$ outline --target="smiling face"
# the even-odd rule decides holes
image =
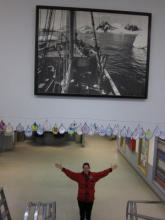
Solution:
[[[84,165],[83,168],[83,172],[87,175],[88,175],[90,171],[90,167],[88,165]]]

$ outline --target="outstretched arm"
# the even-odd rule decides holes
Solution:
[[[62,165],[62,163],[58,164],[56,162],[55,167],[59,169],[60,169],[71,179],[77,182],[78,180],[78,173],[76,173],[64,168]]]
[[[111,164],[111,168],[105,170],[100,172],[96,173],[96,181],[97,181],[102,178],[106,176],[115,169],[117,169],[118,166],[116,164],[114,165]]]

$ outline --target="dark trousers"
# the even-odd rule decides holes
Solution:
[[[79,201],[78,202],[79,209],[80,215],[80,220],[84,220],[85,219],[90,220],[91,218],[91,213],[93,205],[93,202],[88,202],[90,203]],[[86,219],[85,217],[86,215]]]

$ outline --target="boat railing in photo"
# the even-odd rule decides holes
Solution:
[[[38,37],[38,69],[37,73],[38,79],[38,88],[40,92],[49,93],[74,94],[88,94],[106,95],[110,95],[121,96],[120,92],[112,78],[110,70],[106,70],[106,64],[108,55],[102,52],[101,47],[97,38],[95,23],[93,14],[94,13],[90,12],[91,19],[90,23],[92,27],[91,33],[93,33],[94,43],[89,42],[83,38],[78,30],[76,19],[77,19],[75,11],[62,12],[60,23],[60,32],[55,25],[56,17],[56,10],[51,10],[47,9],[45,23],[44,28],[39,26],[40,34]],[[65,23],[69,27],[69,31],[63,29]],[[65,18],[64,14],[66,13],[67,15]],[[66,20],[66,18],[70,17],[71,18]],[[39,24],[42,24],[41,19]],[[63,15],[65,19],[63,20]]]
[[[165,201],[145,201],[136,200],[132,201],[128,201],[127,203],[126,212],[126,220],[136,220],[140,219],[151,220],[165,220],[165,218],[163,219],[162,219],[155,217],[149,216],[142,214],[138,213],[137,206],[137,204],[152,204],[159,205],[157,204],[165,205]]]

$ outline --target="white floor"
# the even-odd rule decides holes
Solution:
[[[125,220],[126,206],[128,200],[145,200],[158,201],[159,199],[136,172],[127,162],[117,150],[117,141],[115,140],[110,141],[107,137],[100,137],[97,135],[85,137],[86,144],[84,148],[79,144],[72,142],[70,142],[60,146],[40,146],[37,144],[30,141],[18,142],[15,146],[12,151],[7,151],[0,154],[0,184],[4,189],[10,211],[11,212],[12,220],[22,220],[28,202],[48,202],[57,201],[57,220],[79,220],[79,215],[77,202],[76,198],[77,194],[77,183],[71,180],[63,173],[58,169],[53,164],[62,162],[64,167],[76,172],[81,172],[83,162],[90,162],[92,172],[93,171],[100,171],[110,167],[114,163],[118,163],[118,168],[96,184],[96,199],[94,203],[92,214],[92,220]],[[160,205],[145,205],[137,207],[139,213],[160,218],[165,219],[165,208]]]

